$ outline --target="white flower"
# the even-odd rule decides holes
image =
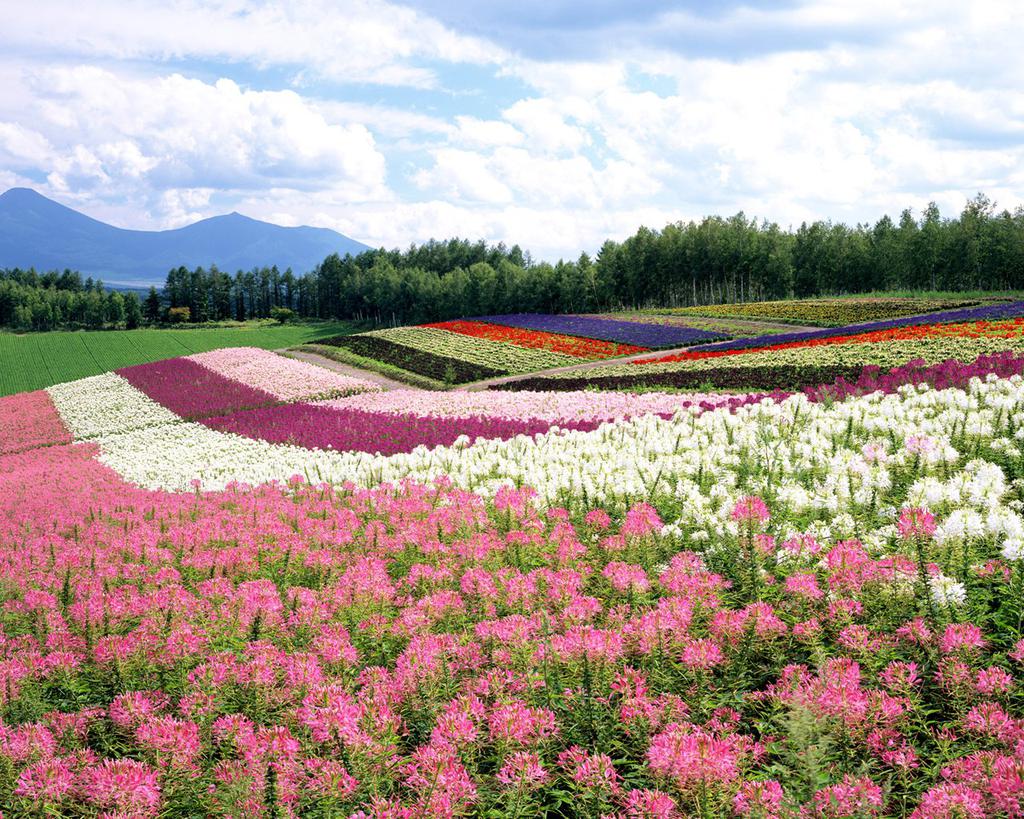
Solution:
[[[1003,544],[1001,553],[1004,558],[1011,561],[1024,560],[1024,538],[1018,536],[1014,536],[1006,539]]]
[[[937,605],[961,605],[966,602],[966,589],[963,584],[941,573],[930,577],[929,584],[932,598]]]

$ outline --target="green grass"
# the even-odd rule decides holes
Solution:
[[[290,347],[328,335],[343,335],[365,329],[354,322],[331,322],[282,325],[254,321],[246,325],[191,329],[140,329],[136,330],[29,333],[21,335],[0,332],[0,396],[40,389],[59,383],[98,374],[122,367],[226,347],[249,346],[270,349]]]

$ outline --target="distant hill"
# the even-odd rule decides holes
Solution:
[[[291,267],[298,275],[311,269],[332,252],[358,254],[369,246],[326,228],[278,226],[235,213],[209,218],[178,229],[162,231],[126,230],[101,222],[47,198],[28,188],[13,188],[0,195],[0,267],[31,267],[41,270],[70,268],[113,284],[135,285],[162,284],[170,268],[216,265],[229,272],[276,264],[282,270]]]

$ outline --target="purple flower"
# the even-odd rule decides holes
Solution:
[[[724,338],[723,334],[681,326],[622,321],[585,316],[520,313],[503,315],[476,317],[470,320],[521,328],[629,344],[650,348],[661,348],[683,346]]]
[[[472,441],[479,437],[491,439],[509,439],[521,434],[531,435],[547,432],[553,424],[551,420],[484,417],[428,417],[296,403],[256,409],[201,420],[207,427],[274,443],[286,443],[308,448],[331,449],[339,451],[360,451],[385,455],[408,452],[421,445],[431,448],[451,445],[463,435]],[[557,422],[559,428],[586,431],[596,429],[601,423],[596,420],[567,420]]]
[[[194,361],[184,358],[176,358],[119,369],[115,372],[153,400],[186,419],[192,420],[239,410],[276,404],[279,400],[275,396],[218,374]]]

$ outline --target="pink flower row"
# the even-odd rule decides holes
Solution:
[[[256,348],[241,347],[223,349],[191,355],[189,359],[223,376],[243,383],[250,387],[269,393],[282,402],[330,397],[378,391],[378,386],[366,380],[349,377],[325,368]]]

